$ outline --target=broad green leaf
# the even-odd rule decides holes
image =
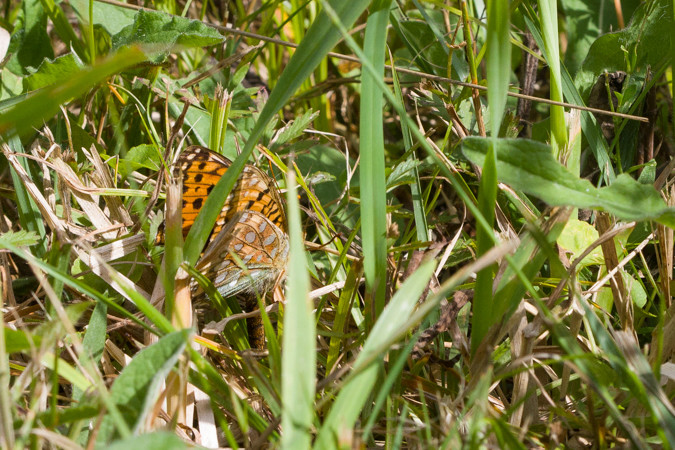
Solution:
[[[171,333],[164,336],[157,342],[138,353],[129,364],[122,371],[111,388],[110,392],[112,401],[118,406],[126,421],[132,430],[138,430],[156,400],[161,386],[170,370],[173,368],[188,342],[191,330],[184,330]],[[101,444],[109,440],[113,431],[113,423],[111,417],[105,417],[98,435],[98,443]]]
[[[32,91],[44,87],[61,83],[77,73],[83,69],[84,65],[77,55],[72,52],[59,57],[53,60],[45,59],[36,71],[24,79],[24,88],[28,91]]]
[[[133,24],[126,27],[112,37],[112,46],[113,50],[135,45],[139,45],[145,50],[149,60],[157,65],[164,62],[170,53],[177,48],[204,47],[218,44],[224,41],[224,37],[215,29],[206,25],[200,21],[187,19],[153,11],[139,10],[135,17]]]
[[[657,0],[650,2],[646,2],[635,12],[629,26],[620,31],[605,34],[599,37],[591,46],[580,70],[577,74],[575,82],[581,91],[587,93],[598,75],[606,71],[626,70],[629,74],[639,68],[651,66],[653,70],[658,70],[664,62],[670,53],[670,40],[663,37],[670,35],[673,25],[673,7],[670,0]]]
[[[93,405],[88,405],[71,406],[66,408],[59,406],[55,411],[50,408],[38,413],[36,418],[47,427],[54,427],[58,426],[79,420],[86,420],[98,416],[101,410],[101,406],[97,404]]]
[[[31,345],[35,347],[39,347],[41,342],[41,337],[27,332],[23,330],[14,330],[6,327],[4,328],[5,338],[5,351],[9,354],[30,351]]]
[[[23,78],[14,74],[14,73],[9,70],[4,70],[0,72],[0,106],[0,112],[6,108],[12,106],[12,104],[17,103],[22,99],[23,85]]]
[[[639,183],[626,174],[619,175],[610,187],[596,188],[587,180],[576,177],[554,159],[549,146],[541,143],[523,139],[502,139],[498,141],[497,163],[499,180],[517,189],[540,198],[549,204],[553,205],[602,210],[610,213],[622,220],[630,221],[653,220],[675,229],[675,208],[669,208],[654,188]],[[484,163],[489,143],[486,139],[471,137],[462,141],[462,151],[468,159],[481,167]]]
[[[565,15],[565,29],[567,37],[567,46],[564,56],[564,64],[570,72],[576,73],[594,40],[601,35],[614,30],[620,29],[617,19],[616,9],[612,8],[598,8],[596,4],[583,0],[566,0],[559,3]],[[633,0],[621,2],[623,17],[631,17],[638,2]]]
[[[622,270],[620,272],[622,276],[624,284],[628,291],[628,294],[635,307],[640,308],[644,307],[647,301],[647,294],[642,285],[628,273]],[[610,312],[614,301],[613,293],[611,287],[605,287],[599,290],[596,303],[602,307],[605,311]]]
[[[582,254],[594,242],[598,239],[598,232],[591,224],[577,219],[569,219],[557,241],[558,245],[563,249],[571,253],[568,257],[571,262]],[[582,267],[590,265],[595,265],[602,264],[604,260],[601,248],[597,246],[592,252],[583,259],[579,266]]]
[[[94,24],[103,26],[111,35],[117,34],[125,27],[129,25],[133,22],[136,11],[130,9],[103,3],[98,1],[94,1],[93,8],[93,20]],[[68,3],[78,15],[81,23],[89,23],[89,8],[90,0],[69,0]]]
[[[12,55],[7,63],[5,67],[16,74],[23,75],[28,74],[28,67],[38,67],[42,62],[44,58],[54,58],[54,53],[52,47],[50,38],[47,32],[47,15],[43,8],[40,0],[24,0],[22,5],[23,21],[22,26],[15,29],[10,42],[9,51]]]
[[[132,172],[141,168],[146,168],[156,172],[161,166],[159,149],[155,145],[147,144],[141,144],[141,145],[131,148],[127,153],[123,159],[115,159],[115,158],[108,160],[109,165],[117,170],[124,176],[128,176]]]

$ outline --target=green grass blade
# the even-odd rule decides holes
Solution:
[[[509,33],[509,1],[497,0],[489,0],[487,6],[487,52],[488,100],[492,142],[496,144],[503,115],[506,104],[511,63]],[[472,354],[476,352],[485,335],[497,319],[493,314],[492,283],[496,267],[488,266],[477,274],[473,307],[471,346]],[[497,166],[496,161],[497,145],[490,145],[486,157],[481,178],[478,200],[478,206],[489,225],[494,223],[497,190]],[[476,234],[477,255],[483,255],[492,247],[494,240],[492,231],[479,228]]]
[[[362,76],[362,88],[360,118],[360,151],[361,159],[360,178],[361,200],[361,224],[364,258],[364,272],[366,280],[366,324],[369,329],[384,308],[386,281],[386,261],[387,255],[386,234],[386,185],[384,152],[383,119],[382,113],[383,103],[382,93],[376,87],[373,73],[365,72]],[[381,78],[384,71],[384,61],[390,1],[375,1],[368,17],[364,41],[364,54]]]
[[[335,314],[335,318],[333,322],[332,332],[334,333],[331,337],[329,345],[329,350],[327,355],[326,370],[327,374],[331,372],[339,357],[341,344],[343,343],[343,338],[344,328],[349,316],[350,311],[353,300],[359,287],[359,280],[362,274],[362,267],[360,262],[356,262],[350,267],[344,287],[341,292]]]
[[[511,46],[509,38],[510,20],[509,0],[488,0],[487,7],[487,56],[486,60],[488,87],[488,99],[491,134],[494,138],[498,135],[503,115],[506,105],[511,68]]]
[[[286,298],[287,302],[284,311],[283,343],[282,362],[282,426],[283,430],[281,446],[287,449],[296,449],[311,448],[311,431],[314,415],[314,403],[316,376],[316,334],[313,313],[314,306],[308,295],[310,286],[306,263],[306,259],[298,199],[296,193],[295,175],[291,169],[287,176],[287,198],[290,245]]]
[[[492,285],[496,268],[493,264],[479,271],[476,278],[473,306],[471,345],[472,355],[477,351],[483,339],[495,321],[502,319],[493,315],[493,304]],[[478,199],[478,206],[485,219],[491,226],[494,222],[497,191],[497,166],[496,162],[497,140],[493,134],[484,162]],[[494,233],[492,229],[488,230],[477,228],[476,236],[477,256],[482,256],[492,248],[494,240]]]
[[[412,197],[413,209],[415,220],[416,237],[419,242],[424,242],[428,240],[429,236],[428,231],[428,227],[424,205],[424,198],[423,189],[420,181],[418,168],[416,164],[412,169],[413,181],[410,188]],[[412,137],[406,121],[401,120],[401,130],[403,137],[405,151],[409,152],[413,145]],[[397,100],[400,104],[404,104],[399,78],[395,68],[392,72],[394,91]],[[416,153],[412,153],[410,157],[414,163],[417,161]]]
[[[561,67],[559,50],[558,27],[558,13],[556,0],[539,0],[540,19],[544,41],[544,47],[542,47],[549,69],[551,87],[550,88],[551,100],[559,102],[563,102],[562,88]],[[558,159],[567,146],[567,129],[564,114],[564,107],[557,105],[550,105],[551,141],[553,148]]]

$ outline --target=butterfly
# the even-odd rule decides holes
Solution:
[[[237,296],[245,310],[255,309],[258,296],[262,297],[279,285],[285,274],[289,248],[286,219],[279,192],[273,180],[254,165],[246,165],[225,202],[207,242],[206,247],[195,268],[209,279],[223,297]],[[175,165],[175,174],[182,176],[183,193],[182,204],[183,235],[186,236],[214,186],[225,173],[232,163],[229,159],[204,147],[191,146],[181,153]],[[258,316],[248,321],[250,335],[254,334],[252,345],[260,349],[264,343],[264,333]]]

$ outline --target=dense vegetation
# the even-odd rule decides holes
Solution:
[[[673,278],[675,211],[673,111],[673,5],[666,0],[590,2],[584,0],[392,1],[220,1],[6,0],[0,12],[0,281],[3,303],[0,343],[0,429],[3,448],[181,448],[187,444],[235,447],[340,448],[385,446],[389,448],[670,447],[675,440],[675,314]],[[286,279],[258,303],[266,308],[242,311],[239,301],[219,295],[217,279],[195,269],[225,200],[248,162],[276,180],[285,202],[289,251]],[[187,237],[181,234],[180,172],[172,164],[189,145],[207,146],[234,161],[211,192]],[[251,349],[245,318],[262,318],[267,348]]]

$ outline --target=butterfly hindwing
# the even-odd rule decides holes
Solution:
[[[223,297],[242,295],[253,297],[264,294],[273,288],[285,271],[285,265],[288,254],[288,236],[260,212],[249,210],[237,212],[232,219],[208,245],[196,268],[212,281],[216,288]]]

